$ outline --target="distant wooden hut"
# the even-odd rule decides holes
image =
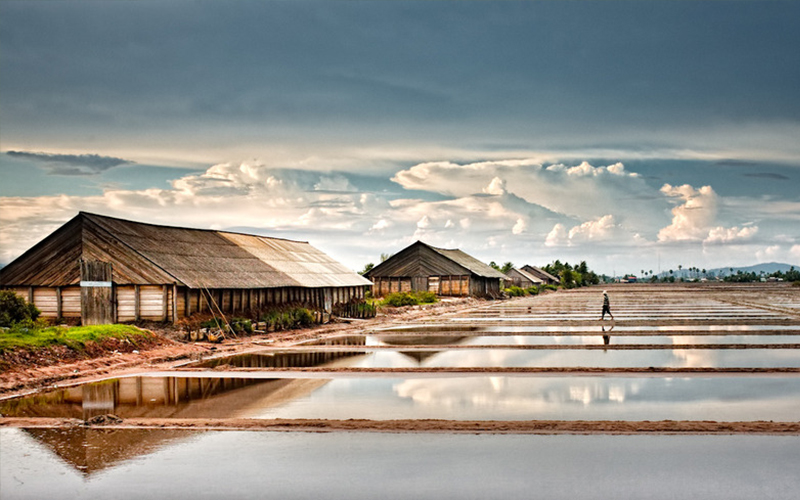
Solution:
[[[363,299],[370,282],[305,242],[230,232],[152,225],[82,212],[0,271],[0,287],[13,290],[38,307],[46,318],[82,318],[84,325],[148,320],[173,322],[197,312],[220,311],[226,315],[258,310],[282,304],[295,303],[320,311],[331,312],[335,306]]]
[[[506,287],[511,285],[526,289],[535,286],[539,286],[544,284],[544,280],[522,269],[513,268],[505,274],[507,275]]]
[[[535,266],[526,265],[519,269],[524,271],[533,276],[541,280],[546,284],[556,285],[560,284],[560,279]]]
[[[502,289],[502,281],[506,278],[504,274],[458,249],[440,249],[418,241],[370,270],[365,276],[373,282],[373,294],[379,296],[401,291],[429,291],[441,296],[460,296],[499,297]]]

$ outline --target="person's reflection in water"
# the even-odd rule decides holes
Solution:
[[[609,345],[610,343],[610,337],[609,333],[613,330],[613,326],[610,327],[607,334],[604,326],[600,326],[603,333],[603,339],[604,345]]]

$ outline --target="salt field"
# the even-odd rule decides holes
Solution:
[[[138,498],[154,494],[144,479],[168,475],[157,495],[174,498],[253,497],[267,476],[271,494],[298,499],[323,490],[328,498],[369,498],[378,493],[394,498],[415,498],[443,490],[455,497],[529,498],[516,477],[533,475],[547,498],[668,498],[685,494],[705,498],[790,498],[800,485],[794,470],[800,463],[797,426],[800,408],[800,318],[788,310],[775,310],[773,294],[751,294],[748,306],[732,304],[725,289],[661,286],[610,287],[616,304],[614,320],[598,321],[598,290],[583,289],[515,300],[481,303],[477,309],[311,339],[290,346],[264,347],[238,356],[213,356],[165,371],[113,377],[85,384],[67,385],[0,402],[0,414],[27,423],[0,430],[0,495],[4,498]],[[181,481],[182,473],[222,456],[231,456],[203,478]],[[112,429],[57,424],[61,421],[84,421],[109,415],[121,420]],[[597,486],[572,491],[571,476],[591,477]],[[799,293],[784,286],[776,293],[783,298]],[[55,479],[43,482],[30,480],[39,473]],[[391,478],[414,478],[412,487]],[[273,432],[283,426],[296,426],[293,432]],[[328,429],[329,434],[307,433],[314,428]],[[259,473],[251,477],[245,471],[257,466]],[[340,483],[333,479],[345,475],[353,479]],[[368,470],[370,481],[357,479]]]

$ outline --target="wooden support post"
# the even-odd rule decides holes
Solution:
[[[188,286],[184,288],[184,302],[185,300],[184,309],[184,316],[188,318],[191,314],[191,296],[190,289]]]
[[[134,285],[134,313],[135,321],[140,321],[141,317],[140,285]]]
[[[56,316],[57,320],[61,320],[63,316],[62,315],[62,287],[58,286],[56,289]]]
[[[29,286],[28,289],[28,301],[29,303],[34,304],[34,290],[33,286]]]
[[[162,319],[164,322],[168,321],[169,308],[168,291],[168,285],[162,285]]]
[[[178,307],[177,290],[177,284],[174,283],[172,287],[172,321],[173,323],[177,322],[178,318],[177,311]]]

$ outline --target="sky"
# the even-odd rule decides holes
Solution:
[[[442,248],[458,248],[486,262],[543,265],[558,259],[610,274],[753,265],[762,262],[800,263],[800,29],[800,2],[746,1],[312,1],[0,1],[0,263],[8,263],[81,211],[159,224],[238,231],[307,241],[356,271],[419,240]]]

